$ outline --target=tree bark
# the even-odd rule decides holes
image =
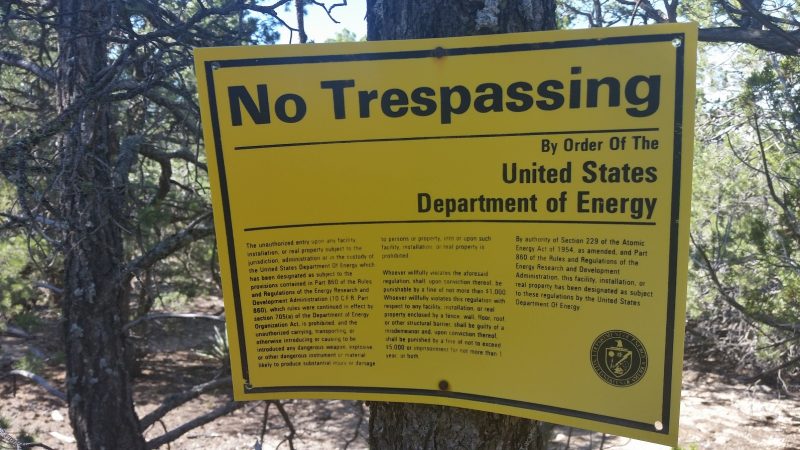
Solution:
[[[368,40],[383,40],[427,38],[549,30],[556,28],[555,0],[367,0],[367,8]]]
[[[550,430],[549,425],[526,419],[466,409],[426,405],[390,403],[370,403],[369,439],[370,449],[486,449],[537,450],[546,449]]]
[[[131,385],[125,363],[125,341],[123,327],[127,319],[128,289],[119,280],[125,263],[120,226],[124,221],[123,209],[124,193],[113,177],[113,159],[117,144],[113,131],[114,123],[109,103],[94,97],[101,88],[103,70],[108,66],[109,53],[107,37],[114,17],[114,1],[59,0],[58,27],[59,57],[56,81],[59,111],[79,107],[60,139],[60,206],[67,228],[63,241],[65,262],[63,309],[67,374],[67,395],[70,421],[80,450],[111,449],[142,450],[146,447],[133,406]]]
[[[370,447],[376,449],[542,449],[546,448],[550,429],[549,425],[525,419],[476,411],[438,406],[392,403],[371,403],[370,408]],[[368,40],[408,39],[547,30],[556,28],[555,0],[367,0]]]

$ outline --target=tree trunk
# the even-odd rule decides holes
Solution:
[[[521,418],[448,407],[410,404],[371,403],[370,408],[370,447],[377,449],[545,449],[549,435],[549,425]],[[381,40],[444,37],[555,29],[555,1],[550,0],[367,0],[368,40]]]
[[[66,228],[63,251],[65,260],[63,312],[66,350],[67,388],[70,420],[80,449],[145,449],[145,444],[133,406],[131,385],[125,363],[125,340],[122,328],[127,316],[128,289],[119,281],[124,262],[120,225],[124,223],[122,187],[114,184],[112,161],[116,146],[113,130],[114,124],[109,103],[97,97],[102,87],[102,74],[108,63],[108,33],[114,16],[113,1],[61,0],[58,4],[58,27],[59,57],[57,75],[58,111],[73,110],[67,130],[60,139],[60,194],[59,205]]]
[[[367,0],[368,40],[386,40],[427,38],[549,30],[555,28],[555,0]]]
[[[369,439],[370,449],[496,449],[521,450],[539,450],[547,448],[549,437],[549,425],[526,419],[466,409],[427,405],[392,403],[370,403]]]

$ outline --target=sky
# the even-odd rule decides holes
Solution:
[[[305,27],[309,40],[320,43],[333,36],[338,32],[345,28],[355,33],[358,39],[366,35],[366,0],[346,0],[348,5],[334,8],[331,15],[340,23],[333,23],[321,7],[311,4],[306,6]],[[281,17],[291,26],[296,26],[296,17],[293,6],[290,11],[280,13]],[[289,43],[290,33],[286,30],[281,32],[281,38],[279,42],[283,44]],[[319,1],[328,5],[342,2],[337,0]],[[293,43],[299,43],[299,36],[294,32]]]

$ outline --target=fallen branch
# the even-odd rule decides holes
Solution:
[[[130,322],[123,326],[123,332],[127,331],[142,322],[151,320],[164,319],[200,319],[216,321],[224,323],[225,319],[224,315],[214,315],[194,313],[152,313],[138,318]]]
[[[285,442],[288,442],[289,448],[291,450],[295,450],[294,443],[294,439],[296,435],[296,430],[288,414],[283,405],[280,401],[273,402],[281,415],[290,432],[288,436],[275,447],[278,448]]]
[[[694,234],[690,234],[690,240],[693,247],[699,256],[700,262],[704,267],[714,285],[722,300],[741,313],[747,318],[777,329],[792,333],[796,333],[800,332],[800,322],[790,323],[783,323],[776,318],[766,313],[753,312],[749,311],[732,296],[719,279],[717,271],[706,252],[705,247],[695,240]]]
[[[57,294],[63,294],[64,290],[63,289],[46,282],[42,281],[38,281],[34,286],[34,287],[39,288],[41,288],[49,290]]]
[[[24,339],[30,339],[33,337],[23,330],[19,328],[10,325],[6,325],[3,332],[8,335],[14,337]]]
[[[2,428],[0,428],[0,443],[12,445],[15,450],[18,450],[32,448],[43,448],[49,450],[56,450],[46,445],[38,443],[23,443],[19,441]]]
[[[360,432],[360,428],[362,424],[365,417],[365,413],[364,406],[363,402],[359,401],[357,403],[359,407],[358,421],[357,421],[354,434],[351,438],[347,440],[342,450],[348,450],[349,446],[355,442],[361,435]]]
[[[800,355],[780,365],[767,370],[757,375],[751,377],[745,380],[746,383],[752,383],[759,380],[763,379],[771,375],[776,374],[780,371],[784,369],[789,368],[794,365],[800,364]]]
[[[67,399],[65,394],[51,385],[49,382],[40,376],[25,370],[17,369],[9,372],[9,375],[15,376],[19,376],[30,380],[36,383],[46,390],[47,392],[61,400],[66,403]]]
[[[177,439],[184,434],[193,429],[206,424],[220,417],[228,414],[243,407],[246,403],[242,402],[231,401],[223,405],[178,427],[167,433],[151,440],[146,443],[147,449],[156,449],[164,445]]]
[[[230,385],[232,381],[232,377],[226,377],[214,380],[193,387],[188,391],[167,397],[163,404],[140,420],[141,427],[145,429],[149,427],[164,416],[170,411],[197,397],[203,393],[207,392],[223,385]]]

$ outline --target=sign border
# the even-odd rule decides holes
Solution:
[[[619,36],[585,39],[447,48],[438,47],[428,50],[387,51],[347,54],[284,56],[265,58],[243,58],[205,61],[204,65],[220,190],[220,199],[222,203],[239,344],[244,394],[294,392],[386,394],[449,398],[492,404],[566,416],[626,427],[663,435],[670,435],[676,308],[678,244],[682,161],[683,151],[682,141],[686,32],[669,32],[626,36]],[[250,382],[246,343],[231,213],[214,78],[215,69],[278,65],[339,63],[346,62],[414,59],[548,50],[677,41],[681,42],[675,53],[675,73],[673,149],[673,177],[670,222],[666,332],[664,359],[664,381],[662,391],[662,428],[654,428],[654,424],[548,405],[496,397],[444,390],[378,387],[332,386],[290,386],[262,387],[252,386]],[[336,143],[357,143],[365,140],[306,142],[236,148],[235,151]],[[453,136],[429,136],[420,139],[442,139]],[[249,229],[245,231],[285,227],[285,226]],[[462,220],[442,220],[441,222],[465,222]],[[368,225],[372,223],[350,223],[350,225]],[[377,140],[408,140],[407,138]],[[346,225],[342,224],[316,224],[320,225]]]

